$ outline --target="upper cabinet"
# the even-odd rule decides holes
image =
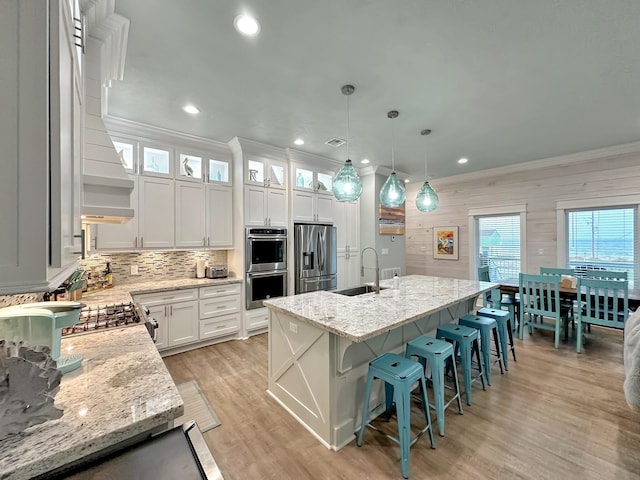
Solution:
[[[245,183],[251,185],[258,185],[270,188],[281,189],[286,189],[287,185],[287,164],[284,162],[262,158],[255,156],[248,156],[245,160],[246,164],[245,169]]]
[[[152,144],[140,143],[140,174],[164,177],[174,177],[174,152],[172,148]]]
[[[232,185],[231,163],[227,160],[210,159],[209,157],[207,165],[207,173],[206,177],[208,182],[224,185]]]
[[[204,179],[205,162],[202,156],[190,153],[183,153],[181,152],[177,154],[178,159],[176,173],[176,179],[203,183]]]
[[[81,226],[80,222],[82,134],[83,88],[78,52],[74,40],[74,30],[71,6],[68,0],[53,0],[49,2],[26,2],[18,0],[4,1],[0,21],[0,56],[5,74],[0,76],[0,124],[0,144],[3,152],[2,173],[0,177],[0,223],[4,231],[0,238],[0,294],[42,291],[57,287],[76,268],[81,248]]]

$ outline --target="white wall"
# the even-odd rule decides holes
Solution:
[[[438,209],[433,212],[418,212],[414,200],[422,183],[411,184],[407,190],[407,203],[406,268],[407,274],[424,274],[460,278],[472,278],[469,255],[469,209],[518,204],[526,204],[526,271],[537,272],[540,266],[557,266],[557,230],[556,201],[640,194],[640,142],[604,149],[514,165],[436,180],[430,182],[440,198]],[[433,230],[434,226],[458,226],[460,235],[459,261],[433,259]]]

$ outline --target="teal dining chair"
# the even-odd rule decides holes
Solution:
[[[520,317],[519,338],[523,339],[525,326],[531,335],[534,328],[553,331],[555,348],[559,347],[561,330],[567,331],[569,320],[569,309],[561,306],[559,288],[561,279],[560,275],[537,275],[520,273],[519,278],[520,310]],[[545,319],[551,319],[552,323],[545,323]]]
[[[576,351],[580,354],[583,344],[583,325],[597,325],[612,328],[623,329],[628,316],[628,282],[624,280],[608,280],[585,278],[578,278],[577,291],[579,306],[575,314],[577,333]]]

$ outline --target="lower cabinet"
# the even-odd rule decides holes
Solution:
[[[256,309],[246,311],[245,315],[246,321],[246,328],[249,333],[253,330],[261,329],[268,326],[269,316],[268,309],[265,307]]]
[[[241,288],[241,284],[226,284],[200,288],[200,307],[199,336],[200,340],[205,340],[228,335],[234,333],[239,332],[240,328],[241,302],[240,296]]]
[[[168,327],[168,346],[172,347],[194,342],[199,340],[198,319],[198,301],[193,301],[166,305],[169,310]]]

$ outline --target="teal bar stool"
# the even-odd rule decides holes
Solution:
[[[476,315],[492,318],[497,321],[498,329],[498,333],[500,341],[502,357],[504,367],[508,372],[508,351],[511,351],[514,361],[516,361],[515,348],[514,344],[511,320],[511,316],[509,312],[503,310],[484,307],[478,310]],[[507,348],[507,341],[509,346]]]
[[[446,324],[438,327],[436,337],[438,339],[444,339],[455,343],[456,352],[460,351],[465,389],[466,402],[470,407],[472,396],[471,388],[473,382],[480,379],[483,390],[486,390],[484,371],[480,360],[480,356],[478,344],[478,330],[463,325],[453,324]],[[472,372],[472,359],[473,353],[475,353],[479,372],[478,378],[474,378]]]
[[[498,335],[497,321],[491,318],[469,314],[459,319],[459,324],[469,327],[477,329],[480,335],[480,340],[483,362],[483,367],[488,385],[491,385],[491,368],[492,364],[491,357],[491,342],[490,337],[492,333],[495,344],[495,355],[500,368],[501,375],[504,373]]]
[[[388,435],[386,436],[400,445],[402,474],[405,479],[409,478],[409,449],[425,432],[429,433],[431,448],[435,448],[435,442],[428,404],[428,398],[423,368],[419,363],[399,355],[391,353],[386,353],[371,361],[369,366],[362,417],[362,423],[357,440],[357,447],[362,446],[364,431],[367,426],[375,430],[379,430],[369,423],[369,402],[372,388],[375,378],[385,381],[385,415],[390,416],[394,398],[396,407],[399,438]],[[421,390],[422,404],[427,424],[412,441],[410,437],[411,386],[418,381]]]
[[[426,368],[427,361],[431,371],[431,378],[433,386],[435,405],[429,405],[436,410],[440,437],[445,435],[445,411],[453,401],[457,399],[459,414],[463,414],[458,378],[453,347],[450,343],[445,341],[426,336],[421,336],[407,343],[405,357],[410,358],[416,356],[421,364]],[[452,366],[453,374],[453,388],[445,384],[445,369],[448,363]],[[445,388],[449,388],[453,389],[455,393],[449,401],[445,403]]]

